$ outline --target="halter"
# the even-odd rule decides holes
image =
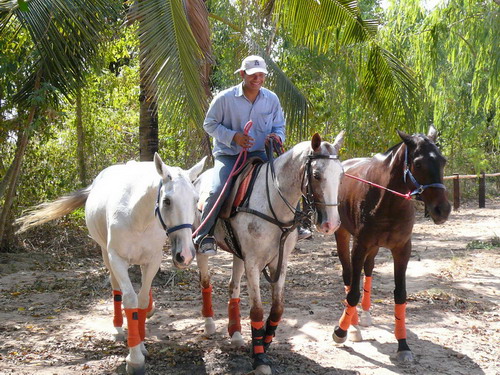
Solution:
[[[154,211],[155,215],[159,219],[160,223],[165,231],[167,236],[172,233],[176,231],[181,229],[188,228],[193,229],[193,225],[191,224],[182,224],[168,228],[163,219],[159,208],[159,202],[161,193],[161,189],[163,184],[162,180],[160,180],[158,191],[157,198]]]
[[[440,183],[434,183],[423,185],[420,184],[415,178],[412,174],[409,168],[408,157],[408,147],[406,147],[405,150],[405,157],[404,170],[403,179],[406,184],[406,179],[407,175],[408,175],[412,183],[415,185],[416,189],[409,193],[410,196],[413,196],[422,194],[424,190],[430,187],[445,189],[446,191],[446,188],[444,184]]]

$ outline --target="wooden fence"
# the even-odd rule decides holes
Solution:
[[[478,194],[479,208],[485,208],[486,182],[486,177],[500,177],[500,173],[493,173],[487,174],[483,172],[478,175],[466,175],[454,174],[451,176],[445,176],[443,180],[453,180],[453,209],[457,211],[460,206],[460,188],[459,179],[478,179]]]

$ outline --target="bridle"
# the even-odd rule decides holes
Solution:
[[[161,215],[161,213],[159,207],[161,192],[161,190],[163,183],[161,179],[159,185],[158,189],[157,198],[154,211],[155,215],[159,220],[161,225],[166,233],[167,236],[172,233],[181,229],[188,228],[193,229],[193,225],[191,224],[187,224],[187,223],[174,226],[169,228],[165,223]]]
[[[416,189],[409,193],[410,196],[414,196],[416,195],[418,196],[423,193],[424,190],[430,187],[445,189],[446,191],[446,188],[444,184],[440,183],[434,183],[422,185],[417,181],[411,172],[409,168],[408,157],[408,148],[406,145],[405,152],[405,157],[404,170],[403,179],[406,184],[407,175],[410,178],[411,182],[415,185]]]

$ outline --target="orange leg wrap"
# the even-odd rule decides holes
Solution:
[[[114,316],[113,321],[114,327],[122,327],[123,325],[122,304],[122,292],[117,290],[113,290],[113,294],[114,312]]]
[[[149,294],[149,303],[147,309],[148,314],[151,310],[152,312],[153,306],[153,300],[152,289],[150,289]]]
[[[339,323],[339,327],[346,332],[351,324],[352,317],[356,312],[356,306],[351,306],[345,301],[344,303],[346,307],[344,310],[342,317],[341,316]]]
[[[361,303],[363,311],[367,311],[370,309],[371,305],[371,295],[372,281],[372,277],[370,276],[365,276],[364,281],[363,292],[362,303]]]
[[[231,298],[228,304],[228,316],[229,320],[228,327],[228,333],[231,338],[235,331],[241,332],[240,313],[240,298]]]
[[[353,314],[351,318],[351,325],[359,325],[359,317],[357,308],[355,308],[353,312]]]
[[[146,318],[148,311],[148,309],[138,309],[138,328],[139,334],[141,341],[144,341],[145,337],[146,330],[145,326]]]
[[[251,323],[252,329],[252,335],[253,353],[256,354],[260,354],[265,352],[263,343],[264,333],[264,323],[263,321],[257,322],[252,321]]]
[[[402,304],[395,304],[395,335],[396,339],[406,339],[406,331],[405,322],[406,316],[405,318],[406,312],[406,303]]]
[[[127,318],[128,328],[128,346],[133,347],[140,344],[141,340],[139,332],[139,316],[138,309],[124,309]]]
[[[211,285],[207,288],[202,288],[202,298],[203,302],[202,313],[203,317],[213,317],[214,313],[213,314],[212,301],[212,285]]]
[[[272,341],[274,337],[274,333],[276,328],[273,327],[278,327],[279,322],[274,322],[269,319],[267,322],[268,325],[273,328],[269,329],[269,327],[266,327],[266,335],[264,338],[264,343],[266,344],[270,344]],[[273,333],[269,334],[267,333],[268,329]]]

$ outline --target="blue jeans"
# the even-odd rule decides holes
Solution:
[[[202,213],[202,217],[201,221],[203,222],[212,209],[222,191],[225,184],[236,162],[238,155],[220,155],[215,157],[212,185],[209,196]],[[194,243],[199,244],[202,239],[208,234],[212,235],[218,215],[224,201],[228,196],[231,190],[232,181],[224,193],[224,195],[219,202],[212,215],[198,233],[197,237],[195,238]],[[267,161],[267,154],[263,151],[255,151],[247,154],[247,159],[255,156],[259,157],[265,161]]]

